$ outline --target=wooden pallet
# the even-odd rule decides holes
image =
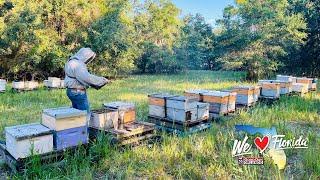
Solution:
[[[111,144],[114,145],[118,146],[135,145],[148,141],[150,142],[154,140],[158,141],[159,137],[158,138],[156,134],[155,128],[155,124],[153,124],[145,122],[136,121],[127,124],[123,124],[123,129],[114,130],[116,129],[98,129],[90,127],[89,130],[89,135],[90,139],[95,139],[99,134],[104,133],[108,135],[111,135]]]
[[[4,141],[0,141],[0,153],[2,157],[4,162],[14,173],[19,172],[27,168],[27,165],[33,157],[31,157],[16,159],[7,151],[5,142]],[[60,163],[63,161],[65,152],[67,151],[71,151],[72,152],[76,151],[79,147],[78,146],[76,147],[72,147],[67,149],[61,150],[55,150],[51,152],[43,154],[37,155],[38,156],[39,156],[41,164],[55,164]],[[86,148],[87,146],[87,144],[81,145]]]
[[[182,122],[178,121],[174,121],[167,118],[164,118],[152,116],[148,116],[149,122],[156,124],[156,128],[161,131],[163,131],[179,135],[187,135],[203,131],[211,127],[211,121],[210,123],[208,119],[201,119],[194,121],[188,121]]]

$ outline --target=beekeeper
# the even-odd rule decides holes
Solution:
[[[69,99],[70,99],[72,103],[72,107],[81,110],[87,110],[89,113],[89,104],[86,89],[90,87],[97,89],[99,89],[109,82],[106,78],[93,75],[88,72],[87,65],[89,63],[95,58],[96,54],[89,48],[81,48],[78,52],[69,59],[65,66],[65,86],[67,89],[67,95]]]

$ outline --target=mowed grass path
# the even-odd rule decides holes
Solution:
[[[283,97],[273,105],[268,105],[261,103],[249,111],[240,111],[238,115],[224,119],[218,123],[214,123],[212,128],[205,132],[185,137],[176,137],[163,134],[164,140],[162,144],[157,144],[151,147],[146,145],[122,151],[108,145],[104,137],[99,138],[89,149],[89,153],[85,155],[83,149],[74,154],[67,155],[64,166],[55,167],[38,165],[36,161],[31,163],[28,170],[20,174],[10,174],[2,167],[3,174],[14,178],[57,179],[92,179],[129,178],[190,179],[283,179],[293,178],[298,179],[320,179],[320,92],[310,94],[305,97]],[[114,82],[98,91],[93,89],[88,90],[91,109],[101,108],[103,103],[118,100],[134,102],[137,107],[138,120],[146,121],[148,113],[147,95],[152,93],[165,92],[176,94],[183,94],[183,90],[200,88],[214,90],[226,89],[236,85],[251,83],[243,82],[244,74],[240,72],[228,72],[190,71],[177,75],[148,75],[132,76]],[[261,127],[276,126],[278,134],[284,134],[290,137],[309,136],[309,149],[299,150],[286,150],[287,160],[287,168],[283,171],[279,171],[275,165],[267,158],[264,166],[239,166],[231,156],[231,151],[235,137],[234,130],[234,124],[250,124]],[[55,90],[49,91],[41,89],[36,91],[17,94],[8,92],[0,95],[0,128],[2,132],[6,126],[35,122],[40,122],[42,109],[65,106],[70,106],[70,102],[65,94],[65,90]],[[0,136],[4,140],[4,133]]]

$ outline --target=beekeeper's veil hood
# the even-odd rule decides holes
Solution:
[[[71,59],[76,59],[85,63],[86,64],[90,63],[95,57],[96,56],[96,52],[95,54],[90,48],[81,48],[77,53],[70,58]]]

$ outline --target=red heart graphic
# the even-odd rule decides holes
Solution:
[[[261,154],[268,146],[269,144],[269,137],[267,136],[265,136],[261,139],[260,137],[256,137],[254,141],[255,144],[260,151]]]

